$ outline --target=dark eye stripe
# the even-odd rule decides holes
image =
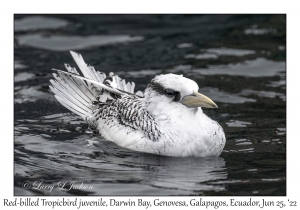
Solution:
[[[161,84],[157,83],[152,80],[150,84],[147,86],[158,93],[162,95],[166,95],[168,97],[174,97],[174,101],[176,102],[180,100],[181,99],[181,95],[180,92],[172,90],[173,89],[165,89]]]
[[[160,94],[164,94],[165,92],[165,90],[163,86],[158,83],[157,83],[152,80],[150,84],[147,86],[149,87],[153,90]]]

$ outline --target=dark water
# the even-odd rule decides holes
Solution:
[[[286,15],[45,15],[41,16],[15,15],[14,121],[15,125],[14,154],[15,195],[286,195]],[[83,121],[59,104],[47,87],[52,76],[51,68],[64,69],[63,64],[67,63],[76,66],[67,50],[74,50],[82,54],[86,62],[95,66],[96,70],[107,72],[115,72],[127,80],[135,82],[138,90],[143,90],[148,82],[157,74],[171,72],[185,75],[198,83],[201,92],[214,100],[220,109],[204,109],[205,113],[220,123],[225,130],[227,142],[222,155],[216,158],[175,158],[139,153],[122,148],[98,136],[93,136]],[[58,182],[72,182],[92,186],[92,189],[76,189],[65,191],[56,187],[52,190],[36,189],[32,186],[25,190],[22,186],[26,180],[37,187],[38,183],[57,186]]]

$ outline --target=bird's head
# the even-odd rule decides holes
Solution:
[[[173,105],[177,107],[181,107],[184,106],[188,109],[192,109],[200,107],[211,108],[218,108],[216,104],[212,100],[206,96],[198,92],[199,87],[195,81],[191,80],[180,75],[173,74],[169,74],[161,75],[156,76],[151,82],[148,86],[145,92],[145,97],[149,102],[149,103],[153,102],[167,105],[168,104]]]

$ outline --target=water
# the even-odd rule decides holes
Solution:
[[[286,195],[286,19],[285,15],[41,15],[15,15],[14,123],[15,121],[14,155],[15,195],[252,195]],[[227,141],[223,152],[220,157],[200,158],[180,158],[159,156],[131,151],[120,147],[98,136],[93,136],[81,119],[67,110],[56,101],[48,87],[52,78],[51,68],[64,69],[63,64],[67,63],[76,66],[67,50],[75,50],[82,54],[86,62],[93,65],[96,69],[107,73],[113,71],[129,81],[135,82],[137,90],[143,90],[148,82],[157,74],[172,72],[182,74],[194,80],[199,84],[200,92],[212,98],[218,105],[220,109],[204,109],[205,113],[220,123],[225,130]],[[56,187],[52,190],[27,188],[21,187],[25,181],[46,186],[66,182],[69,187],[71,182],[83,183],[92,189],[74,189],[67,191]]]

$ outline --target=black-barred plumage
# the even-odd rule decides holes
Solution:
[[[105,102],[98,102],[95,107],[92,113],[92,117],[89,117],[87,120],[91,126],[90,127],[93,131],[97,131],[97,121],[100,119],[105,119],[107,124],[111,124],[112,127],[115,124],[122,125],[130,128],[134,131],[135,130],[143,131],[145,136],[149,137],[153,141],[158,141],[159,137],[160,137],[161,133],[157,124],[155,120],[147,111],[142,108],[142,102],[140,97],[132,95],[128,96],[122,96],[115,100],[108,100]]]

